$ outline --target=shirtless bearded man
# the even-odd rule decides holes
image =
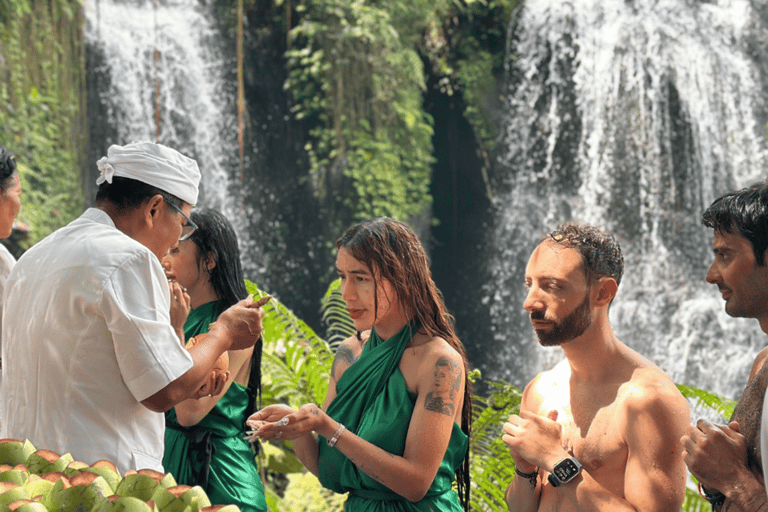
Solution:
[[[689,421],[688,404],[670,379],[654,364],[626,346],[615,337],[608,318],[608,310],[623,273],[623,259],[619,245],[613,237],[591,226],[567,224],[544,237],[531,256],[526,271],[527,298],[524,304],[541,344],[547,346],[561,346],[567,358],[552,369],[542,373],[527,385],[523,394],[520,415],[512,415],[504,426],[504,440],[509,446],[517,474],[506,490],[506,501],[511,512],[548,511],[625,511],[666,512],[680,510],[685,495],[686,471],[678,442]]]

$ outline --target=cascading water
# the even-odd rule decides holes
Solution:
[[[198,205],[220,209],[233,223],[238,233],[247,276],[260,269],[256,268],[260,248],[250,239],[250,226],[259,221],[259,212],[238,199],[243,185],[238,176],[237,122],[234,103],[235,93],[233,79],[224,77],[235,69],[234,56],[222,50],[222,38],[215,27],[210,9],[196,0],[162,0],[156,4],[140,0],[98,0],[88,3],[86,10],[86,44],[97,69],[89,69],[89,88],[95,96],[88,107],[98,109],[103,119],[98,119],[91,113],[92,154],[104,155],[109,145],[149,140],[165,144],[197,160],[202,172],[201,192]],[[96,176],[95,160],[87,176]]]
[[[711,259],[712,232],[700,224],[701,213],[716,197],[766,177],[766,136],[768,76],[768,8],[745,0],[717,1],[665,0],[638,2],[627,0],[528,1],[512,20],[509,33],[513,53],[509,56],[501,155],[497,173],[496,215],[488,267],[491,278],[484,287],[484,302],[490,310],[495,349],[485,349],[504,361],[484,373],[491,377],[502,377],[521,385],[563,356],[561,350],[539,348],[523,308],[525,264],[540,235],[565,220],[576,219],[607,228],[619,238],[625,255],[625,274],[610,313],[616,336],[660,365],[674,380],[738,398],[756,352],[767,344],[755,320],[728,318],[717,289],[703,280]]]

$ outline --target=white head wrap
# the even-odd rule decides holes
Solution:
[[[112,183],[113,176],[129,178],[148,184],[172,195],[192,205],[196,204],[198,196],[198,187],[201,176],[197,163],[193,160],[168,147],[150,142],[138,142],[124,146],[112,145],[108,150],[108,155],[98,160],[97,165],[101,173],[95,184],[100,185],[104,182]]]

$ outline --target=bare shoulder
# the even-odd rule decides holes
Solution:
[[[462,357],[457,350],[441,337],[436,336],[434,337],[419,333],[413,337],[413,342],[411,347],[407,348],[403,355],[405,360],[410,359],[418,363],[419,371],[428,371],[433,369],[437,366],[448,366],[460,368],[460,372],[463,376],[464,370],[464,365]]]
[[[763,366],[765,362],[768,357],[768,346],[760,351],[757,355],[755,359],[750,373],[749,380],[751,381],[754,377],[760,370]]]
[[[569,381],[571,373],[571,369],[566,358],[549,370],[543,371],[527,384],[523,392],[521,407],[522,409],[536,412],[541,412],[542,407],[546,409],[555,409],[563,400],[566,404],[569,400]]]
[[[633,371],[630,380],[620,387],[619,394],[625,404],[627,412],[631,417],[640,414],[669,414],[684,420],[686,425],[689,421],[689,408],[686,400],[666,373],[652,363],[645,366],[640,366]]]
[[[346,369],[356,362],[360,357],[365,341],[368,339],[369,331],[361,334],[362,340],[358,339],[357,336],[352,336],[343,341],[338,347],[334,359],[333,365],[331,371],[331,376],[333,380],[337,382]]]

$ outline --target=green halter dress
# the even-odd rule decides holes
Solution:
[[[267,508],[262,483],[259,476],[254,454],[247,442],[242,439],[244,425],[248,415],[249,396],[247,388],[233,382],[227,392],[207,415],[195,427],[184,427],[179,424],[174,408],[166,413],[165,449],[163,461],[164,469],[173,475],[179,484],[203,486],[212,504],[217,505],[235,504],[244,512],[265,512]],[[208,331],[209,324],[217,319],[223,308],[218,300],[191,310],[185,325],[185,335],[187,339]]]
[[[398,364],[409,340],[418,329],[418,325],[410,324],[393,337],[385,342],[373,331],[358,360],[344,372],[337,385],[337,395],[329,405],[327,412],[332,418],[343,424],[352,432],[390,453],[400,456],[404,453],[406,436],[417,396],[408,390]],[[468,437],[454,421],[450,442],[434,480],[424,499],[414,504],[371,478],[360,470],[336,448],[328,447],[325,437],[319,436],[319,479],[323,486],[339,493],[349,493],[345,509],[356,512],[462,512],[457,494],[451,488],[456,468],[460,466],[468,450]]]

